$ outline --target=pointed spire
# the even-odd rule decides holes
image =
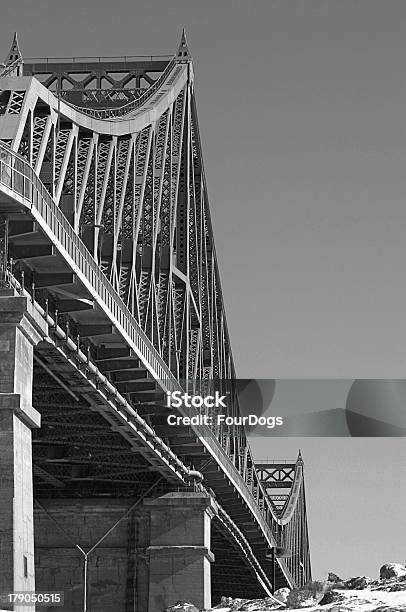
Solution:
[[[23,58],[20,49],[18,41],[17,32],[14,32],[12,44],[9,52],[5,60],[4,65],[6,68],[13,66],[13,70],[8,73],[11,76],[22,76]]]
[[[186,62],[192,60],[191,55],[188,46],[186,37],[185,28],[183,28],[180,42],[176,55],[176,59],[181,62]]]
[[[297,463],[301,462],[302,464],[303,462],[303,457],[302,459],[301,449],[299,449],[298,457],[297,459]]]

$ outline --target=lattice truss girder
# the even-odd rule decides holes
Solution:
[[[202,381],[209,392],[213,379],[221,393],[230,393],[229,413],[237,415],[238,405],[233,384],[234,373],[213,239],[195,105],[192,78],[188,80],[169,105],[138,131],[121,135],[97,132],[78,123],[49,106],[40,88],[30,90],[31,99],[19,91],[0,92],[0,115],[11,114],[18,124],[12,136],[1,133],[7,143],[27,159],[66,216],[162,358],[180,381],[191,379]],[[273,533],[277,532],[279,525],[277,507],[269,498],[255,468],[243,426],[214,426],[214,433],[247,485]],[[291,532],[284,526],[287,540],[297,536],[305,509],[298,504],[297,525],[292,521]],[[66,422],[67,436],[71,426]]]
[[[158,60],[145,62],[130,60],[125,60],[117,64],[117,60],[109,69],[104,63],[90,61],[86,63],[86,71],[81,68],[77,70],[75,65],[70,63],[53,64],[37,62],[33,64],[25,62],[24,67],[24,75],[34,74],[48,89],[61,92],[64,98],[74,97],[71,95],[80,92],[82,101],[88,100],[92,102],[124,100],[124,103],[128,98],[125,94],[144,91],[154,84],[161,74],[166,64],[166,60]]]
[[[20,119],[12,147],[28,160],[85,243],[114,287],[175,375],[183,380],[233,379],[233,369],[211,228],[192,82],[188,82],[170,106],[153,122],[138,132],[116,137],[84,129],[62,114],[50,108],[40,94],[24,103],[24,92],[9,92],[6,108],[10,109],[11,99]],[[235,432],[224,426],[217,436],[229,446],[228,438]],[[238,443],[244,444],[243,436],[237,436]],[[232,455],[238,460],[239,448]]]
[[[19,108],[21,124],[11,146],[29,161],[82,238],[117,291],[177,377],[181,379],[231,379],[233,371],[210,221],[192,87],[188,84],[164,113],[140,132],[117,137],[84,130],[48,107],[41,98],[27,110],[22,103]],[[10,99],[20,99],[16,92],[11,92]]]

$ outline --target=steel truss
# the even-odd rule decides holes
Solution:
[[[37,451],[36,474],[41,481],[60,489],[79,481],[147,484],[150,465],[165,472],[166,477],[187,481],[187,475],[197,468],[228,514],[241,528],[241,538],[232,527],[233,538],[246,542],[260,567],[266,567],[266,552],[281,539],[295,552],[290,561],[278,560],[280,584],[301,584],[311,577],[310,570],[302,464],[300,459],[281,482],[291,490],[283,509],[270,495],[253,459],[243,426],[228,425],[209,428],[186,428],[177,435],[169,431],[162,414],[162,391],[166,389],[210,390],[213,386],[230,395],[229,415],[239,415],[234,384],[235,377],[212,230],[195,102],[193,65],[184,33],[177,52],[171,60],[88,62],[53,62],[24,64],[16,37],[0,77],[0,210],[4,237],[0,241],[3,276],[7,265],[11,278],[19,277],[19,290],[28,294],[48,323],[52,321],[52,342],[40,345],[37,351],[40,362],[34,390],[35,402],[45,411],[44,428],[35,440]],[[116,433],[106,430],[117,455],[110,455],[108,471],[95,445],[103,441],[103,424],[107,421]],[[76,380],[79,405],[71,405],[60,389],[72,388],[71,381]],[[54,450],[70,434],[75,442],[75,452]],[[137,459],[127,454],[135,436],[145,455]],[[63,397],[67,407],[56,415],[53,408]],[[121,448],[116,435],[131,442]],[[87,453],[89,445],[94,447],[91,461]],[[151,439],[143,442],[146,430]]]
[[[304,465],[300,450],[297,460],[293,462],[285,461],[281,462],[257,461],[256,468],[260,481],[276,511],[279,518],[278,534],[277,538],[279,546],[286,548],[292,553],[286,562],[297,584],[304,584],[311,578],[311,571],[307,522],[304,474]],[[288,494],[281,494],[280,491],[284,491],[288,490]]]

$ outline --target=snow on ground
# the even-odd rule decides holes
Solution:
[[[374,580],[364,576],[355,577],[344,581],[334,574],[330,574],[325,582],[315,582],[289,593],[288,604],[282,603],[282,599],[286,602],[286,589],[282,589],[276,592],[274,597],[252,600],[223,597],[221,603],[210,610],[201,610],[200,612],[271,612],[296,610],[300,609],[304,612],[406,612],[406,566],[398,564],[386,564],[380,568],[380,578]],[[173,606],[168,607],[165,612],[199,612],[193,605],[185,602],[179,602]],[[290,605],[293,601],[298,602],[296,608]]]
[[[383,608],[382,612],[397,611],[406,611],[406,591],[402,591],[392,592],[367,589],[361,590],[338,590],[333,592],[338,594],[337,601],[322,606],[318,605],[304,609],[308,612],[320,612],[324,610],[331,610],[335,612],[343,612],[347,611],[362,612],[373,612],[378,609]]]
[[[378,610],[380,612],[406,612],[406,591],[389,592],[366,589],[362,590],[335,590],[333,595],[337,595],[337,599],[331,603],[322,606],[316,605],[310,607],[300,608],[305,612],[374,612]],[[237,608],[229,607],[213,608],[213,612],[233,612],[237,610],[242,610],[248,612],[275,612],[276,608],[252,607],[247,602]]]
[[[211,610],[215,612],[274,612],[278,609],[285,610],[301,609],[305,612],[406,612],[406,577],[396,579],[372,581],[366,588],[353,589],[339,588],[331,588],[324,596],[320,595],[318,604],[314,599],[302,603],[300,608],[288,608],[283,605],[279,606],[272,605],[271,600],[236,600],[224,602]]]

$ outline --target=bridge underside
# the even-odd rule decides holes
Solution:
[[[191,427],[169,427],[166,420],[168,410],[164,405],[164,394],[160,386],[117,332],[109,318],[91,298],[86,288],[73,273],[51,241],[26,214],[13,212],[8,215],[8,241],[9,255],[13,261],[13,273],[52,320],[47,341],[42,341],[34,349],[33,405],[41,414],[41,428],[33,431],[33,468],[36,498],[116,498],[141,495],[163,474],[163,479],[157,486],[156,493],[163,493],[186,486],[186,482],[163,469],[156,457],[156,448],[149,448],[129,438],[128,432],[105,399],[114,397],[110,388],[101,398],[102,384],[95,380],[85,361],[81,363],[78,349],[116,391],[125,398],[154,432],[184,464],[204,472],[206,482],[226,511],[237,524],[243,524],[243,530],[268,575],[270,570],[266,555],[270,548],[258,530],[248,508],[244,508],[234,488]],[[218,599],[222,595],[242,596],[248,592],[254,597],[266,594],[246,558],[236,553],[239,547],[230,547],[229,540],[220,537],[218,528],[214,533],[215,559],[213,566],[213,596]],[[289,585],[279,565],[276,574],[276,587]]]
[[[85,519],[88,513],[88,527],[90,531],[95,509],[107,528],[114,523],[115,515],[111,515],[111,508],[118,508],[123,516],[126,509],[153,488],[153,496],[162,496],[170,492],[193,492],[193,487],[180,487],[164,478],[160,479],[160,473],[139,453],[135,453],[129,442],[99,413],[91,410],[91,404],[79,394],[84,388],[73,384],[61,386],[63,372],[68,372],[61,359],[58,365],[56,350],[45,344],[37,347],[34,356],[33,404],[41,414],[41,428],[33,430],[33,466],[36,527],[35,536],[37,588],[44,591],[57,588],[74,571],[76,581],[81,585],[81,559],[70,546],[61,547],[60,541],[53,549],[44,535],[47,526],[66,531],[76,532],[80,538],[78,542],[83,547],[89,535],[84,526],[74,527],[79,515]],[[111,587],[111,563],[120,563],[116,573],[119,584],[126,575],[126,590],[123,597],[127,605],[133,603],[133,594],[137,591],[139,611],[147,609],[145,599],[148,593],[148,570],[144,559],[139,559],[139,547],[144,557],[148,546],[148,516],[144,512],[125,518],[125,529],[121,528],[119,534],[134,538],[137,526],[140,543],[134,544],[122,537],[120,555],[114,561],[110,548],[97,550],[97,564],[106,569],[96,571],[90,567],[88,592],[90,600],[102,591],[108,592]],[[255,572],[230,533],[216,515],[212,522],[210,547],[214,557],[211,567],[211,593],[213,606],[219,602],[222,596],[249,598],[265,597],[267,593],[258,582]],[[287,585],[280,568],[276,577],[276,588]],[[57,585],[48,579],[56,573],[59,575]],[[117,597],[115,597],[113,609],[117,609]],[[91,585],[97,582],[96,589]]]
[[[155,496],[181,490],[186,493],[194,491],[173,461],[170,469],[162,460],[171,461],[164,453],[157,459],[157,445],[149,446],[130,434],[127,427],[117,416],[114,393],[122,395],[142,418],[145,423],[182,464],[204,470],[206,484],[235,522],[242,525],[257,558],[261,558],[267,574],[272,574],[265,556],[268,547],[229,481],[191,428],[169,428],[166,423],[167,410],[163,404],[163,391],[139,359],[129,348],[74,274],[69,270],[60,254],[32,219],[14,208],[8,215],[8,245],[13,274],[32,301],[41,308],[48,322],[47,338],[36,345],[33,357],[32,404],[41,415],[41,427],[32,432],[32,453],[36,520],[40,526],[35,532],[37,582],[43,591],[55,587],[46,577],[55,575],[56,566],[66,553],[65,572],[58,569],[59,585],[71,572],[81,585],[82,559],[72,554],[72,545],[62,551],[60,543],[53,549],[44,541],[43,514],[45,507],[63,532],[91,504],[104,503],[97,508],[101,517],[104,510],[108,518],[111,503],[141,499],[152,488]],[[214,561],[211,565],[212,603],[217,603],[223,595],[235,597],[262,597],[267,594],[250,560],[217,516],[212,522],[211,545]],[[138,559],[135,548],[130,546],[122,553],[119,580],[134,566],[138,568],[131,580],[127,580],[126,602],[129,589],[147,595],[148,572]],[[288,583],[279,565],[276,574],[276,589]],[[97,562],[109,566],[109,562],[99,553]],[[89,575],[89,598],[92,591],[92,583]],[[68,513],[73,503],[75,510]]]

